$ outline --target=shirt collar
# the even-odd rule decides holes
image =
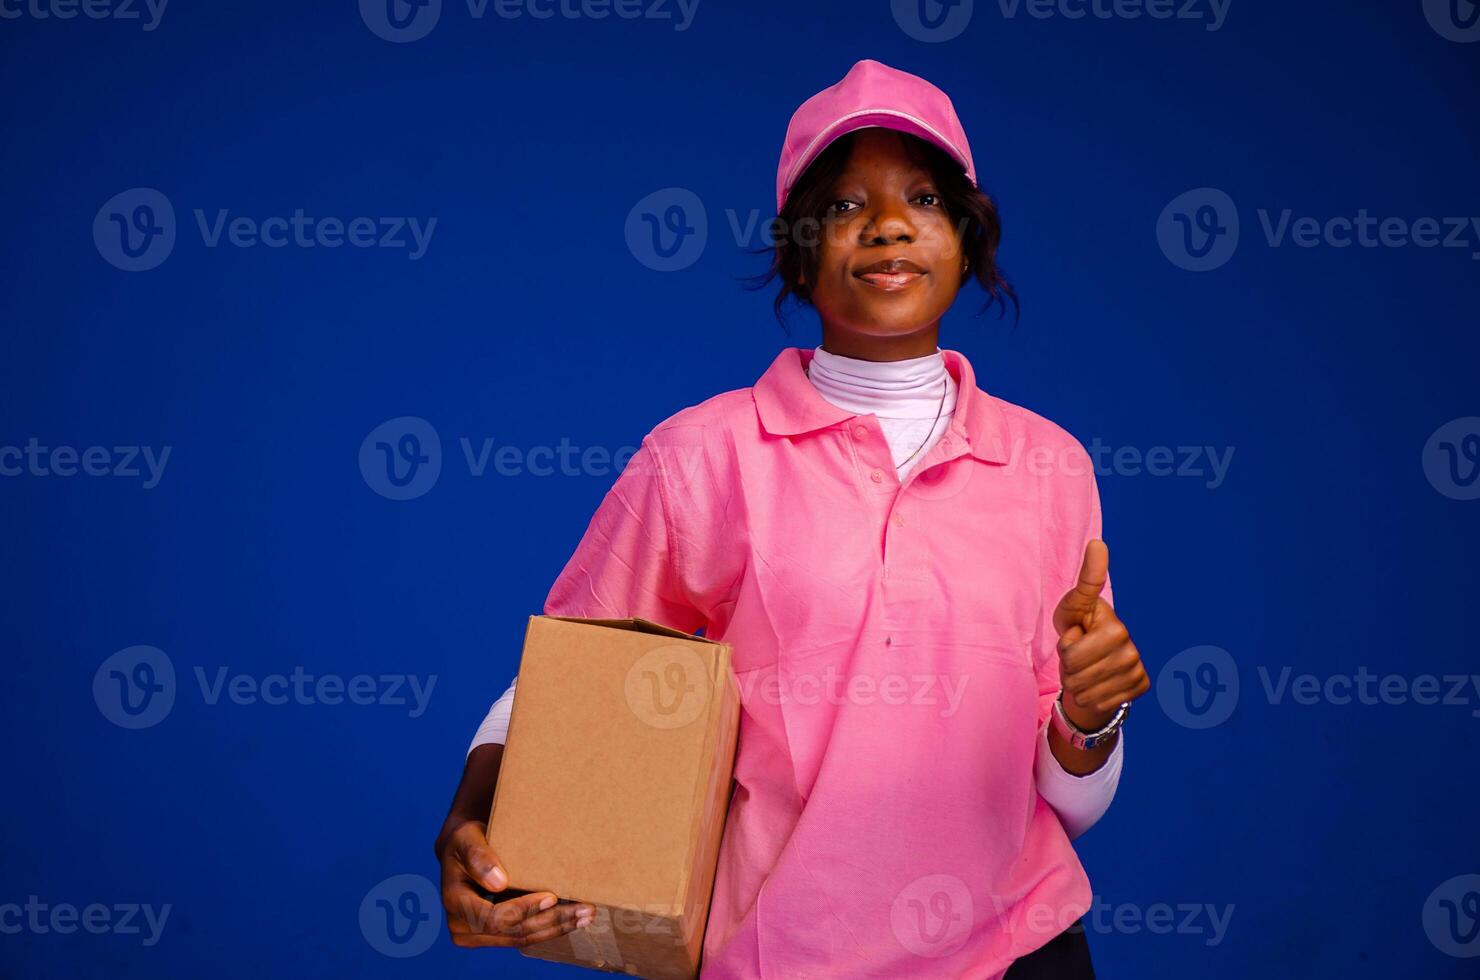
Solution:
[[[824,399],[804,372],[815,351],[809,348],[787,347],[782,350],[751,389],[761,425],[769,434],[789,436],[802,434],[833,426],[857,416]],[[1002,463],[1007,461],[1006,423],[996,399],[977,388],[973,369],[968,359],[958,351],[941,348],[947,370],[957,382],[957,400],[948,430],[941,438],[959,443],[963,450],[984,461]]]

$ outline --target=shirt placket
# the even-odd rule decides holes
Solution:
[[[951,428],[900,481],[877,418],[859,415],[845,423],[845,430],[854,445],[864,497],[872,503],[879,533],[877,557],[881,564],[880,585],[887,644],[898,645],[897,632],[906,633],[921,620],[922,606],[934,600],[935,577],[928,565],[930,558],[925,524],[932,501],[928,496],[908,493],[909,487],[920,474],[937,465],[948,465],[967,452],[965,440]]]

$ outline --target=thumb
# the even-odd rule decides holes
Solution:
[[[1097,606],[1100,595],[1108,580],[1108,547],[1101,539],[1092,539],[1087,544],[1076,584],[1060,601],[1054,613],[1054,625],[1060,635],[1073,626],[1077,625],[1089,630],[1091,617]]]
[[[459,858],[464,868],[474,880],[490,891],[497,892],[508,888],[508,877],[499,860],[498,856],[483,838],[481,833],[475,835],[471,833],[459,841]]]

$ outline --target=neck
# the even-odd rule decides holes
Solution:
[[[823,323],[821,349],[833,354],[868,361],[889,361],[902,360],[926,356],[938,350],[938,321],[928,327],[911,333],[894,336],[877,336],[839,329]]]

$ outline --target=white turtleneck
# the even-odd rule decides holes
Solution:
[[[901,480],[920,462],[947,430],[956,405],[957,384],[946,368],[941,348],[926,356],[892,361],[868,361],[831,353],[818,346],[806,372],[818,392],[826,401],[858,415],[873,414],[877,417]],[[1035,782],[1040,795],[1053,808],[1071,839],[1079,836],[1103,816],[1115,794],[1123,762],[1124,729],[1120,733],[1110,756],[1096,772],[1081,777],[1064,770],[1050,749],[1047,723],[1040,729],[1035,758]],[[469,753],[480,745],[505,742],[517,678],[493,705],[469,747]]]
[[[879,421],[901,479],[916,466],[948,429],[955,408],[957,385],[945,365],[940,348],[926,356],[892,361],[867,361],[832,353],[817,346],[806,373],[821,396],[832,404],[857,414],[874,414]]]

